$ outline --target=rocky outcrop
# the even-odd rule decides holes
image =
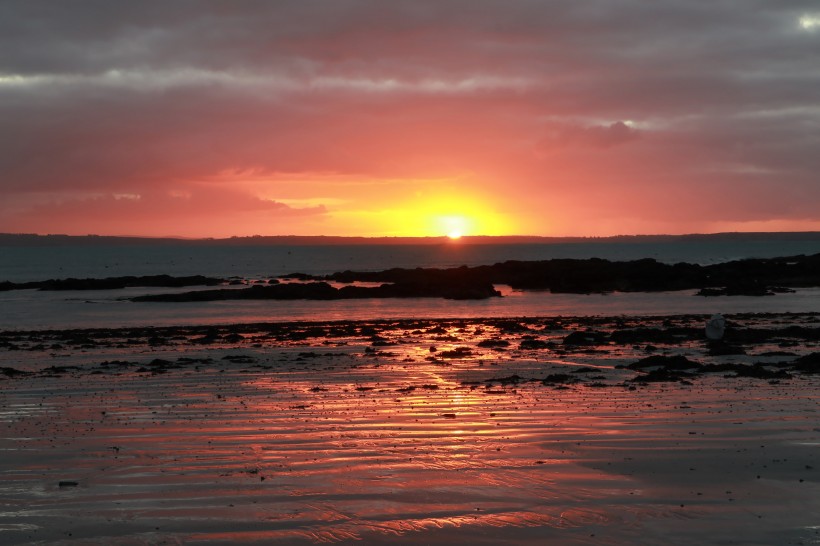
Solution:
[[[222,279],[208,277],[200,275],[177,277],[166,275],[154,275],[150,276],[129,276],[111,277],[99,279],[89,278],[79,279],[75,278],[57,279],[20,283],[4,282],[0,283],[0,291],[27,289],[35,289],[45,291],[91,290],[105,290],[120,289],[132,287],[176,287],[199,286],[214,286],[224,283]]]
[[[143,302],[186,302],[230,300],[329,300],[379,298],[441,298],[458,300],[481,299],[501,296],[491,284],[471,282],[459,283],[435,283],[427,282],[386,284],[376,287],[346,286],[337,289],[326,282],[309,282],[305,283],[284,283],[266,286],[257,285],[242,289],[224,289],[195,291],[173,294],[160,294],[135,297],[130,301]]]
[[[315,280],[330,280],[347,283],[362,281],[393,283],[442,283],[453,284],[473,282],[509,285],[514,288],[548,290],[557,293],[590,293],[687,290],[692,289],[702,290],[701,295],[768,295],[788,291],[792,288],[820,286],[820,254],[767,259],[749,259],[702,266],[688,263],[667,264],[651,259],[618,262],[600,259],[558,259],[542,261],[509,261],[492,265],[443,269],[405,269],[397,268],[376,272],[345,271],[322,277],[309,277]]]

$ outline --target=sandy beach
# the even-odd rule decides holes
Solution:
[[[0,16],[0,546],[313,546],[820,546],[820,0],[762,2],[458,0],[234,1],[219,0],[109,1],[1,0]]]
[[[4,544],[299,544],[332,543],[389,544],[812,544],[820,541],[820,377],[810,363],[819,343],[820,316],[815,314],[731,315],[725,342],[716,347],[703,337],[704,316],[418,320],[11,332],[0,332],[0,450],[0,541]]]

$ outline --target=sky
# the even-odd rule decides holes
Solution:
[[[546,236],[820,230],[820,4],[815,0],[538,0],[283,0],[275,1],[142,0],[138,2],[6,0],[0,3],[0,232],[202,237],[261,235],[420,236],[521,234]]]

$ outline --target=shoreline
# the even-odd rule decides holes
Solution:
[[[392,356],[390,350],[419,351],[429,343],[442,343],[453,355],[446,358],[478,358],[564,357],[575,354],[596,354],[622,360],[631,358],[633,370],[658,367],[668,373],[651,377],[651,381],[680,381],[706,373],[729,372],[769,379],[790,378],[789,374],[820,374],[820,313],[740,313],[726,315],[727,329],[721,340],[707,340],[704,329],[710,314],[694,314],[643,316],[566,316],[479,318],[398,319],[232,323],[217,325],[191,325],[33,330],[0,330],[0,351],[11,361],[70,358],[74,352],[115,354],[142,351],[185,354],[205,350],[262,350],[304,345],[338,346],[376,356]],[[694,358],[687,363],[662,360],[678,353]],[[427,360],[440,361],[435,345],[430,345]],[[638,360],[657,358],[657,365],[637,365]],[[725,357],[741,359],[733,367],[720,359]],[[6,377],[17,375],[14,367],[4,366]],[[711,363],[702,367],[698,359]],[[718,359],[722,368],[710,361]]]
[[[781,369],[776,362],[817,352],[818,314],[736,315],[728,320],[746,354],[711,355],[701,332],[704,316],[652,317],[566,317],[274,323],[196,327],[0,332],[0,340],[19,344],[17,350],[0,349],[1,425],[0,537],[8,545],[158,542],[279,544],[352,543],[445,545],[469,540],[527,544],[547,540],[575,546],[609,542],[661,545],[744,543],[797,543],[816,539],[814,515],[820,507],[820,475],[815,463],[820,376]],[[736,376],[738,368],[642,382],[653,370],[629,366],[651,356],[752,367],[764,359],[770,372],[787,371],[790,377]]]
[[[0,537],[4,544],[175,543],[210,545],[225,543],[309,545],[318,543],[417,544],[443,546],[457,542],[528,544],[548,541],[575,546],[609,543],[683,546],[690,544],[795,544],[817,540],[816,515],[820,509],[820,469],[816,463],[820,375],[780,365],[820,351],[820,313],[761,314],[729,315],[725,346],[707,342],[702,332],[707,315],[331,321],[172,327],[72,329],[0,333],[0,449],[5,454],[0,464]]]

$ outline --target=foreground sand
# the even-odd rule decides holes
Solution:
[[[13,333],[0,334],[0,365],[5,367],[0,386],[0,544],[210,544],[244,542],[295,544],[330,542],[377,544],[813,544],[820,539],[820,375],[791,373],[779,378],[726,377],[718,372],[659,382],[639,382],[644,373],[617,367],[653,354],[683,355],[705,364],[762,362],[774,374],[783,360],[817,351],[816,315],[731,316],[734,330],[761,334],[739,336],[744,354],[709,357],[707,344],[691,333],[703,324],[703,317],[412,321]],[[655,343],[617,343],[597,339],[578,345],[563,343],[572,332],[589,330],[598,334],[652,328]]]

